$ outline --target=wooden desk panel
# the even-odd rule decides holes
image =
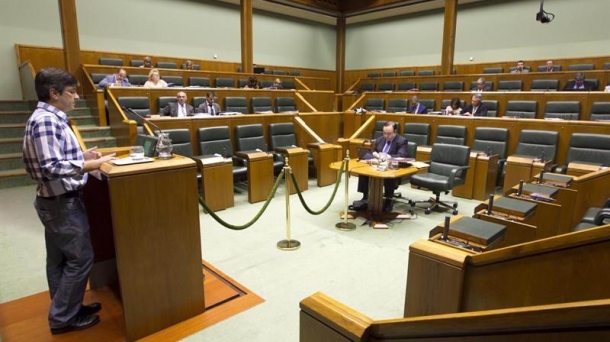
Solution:
[[[202,175],[201,179],[202,195],[203,199],[210,208],[214,211],[222,210],[234,206],[233,181],[233,165],[231,159],[227,162],[223,162],[211,164],[202,164]]]
[[[314,164],[317,175],[317,185],[320,187],[335,184],[337,177],[337,171],[330,168],[330,164],[339,160],[341,160],[340,153],[340,146],[337,145],[313,143],[308,145],[314,159]]]

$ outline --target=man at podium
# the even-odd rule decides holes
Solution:
[[[47,254],[47,278],[51,299],[48,319],[52,334],[59,334],[89,328],[99,322],[99,316],[93,315],[102,308],[100,303],[82,304],[89,274],[93,263],[93,251],[90,239],[88,219],[81,197],[81,190],[87,181],[88,172],[99,169],[102,164],[114,158],[114,154],[103,157],[94,148],[82,151],[76,137],[69,124],[66,113],[74,109],[75,100],[79,98],[76,92],[77,80],[73,75],[63,70],[52,68],[39,70],[35,78],[35,88],[39,102],[26,125],[23,144],[23,159],[27,173],[38,182],[34,206],[45,229],[45,238]]]

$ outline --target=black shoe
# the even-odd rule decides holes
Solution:
[[[102,306],[100,302],[96,302],[86,305],[82,305],[78,313],[79,316],[83,316],[92,315],[96,313],[101,310]]]
[[[393,204],[392,200],[386,200],[384,206],[383,211],[388,212],[394,211],[393,210]]]
[[[54,335],[66,333],[73,331],[83,330],[93,326],[100,322],[99,316],[95,315],[88,315],[84,316],[77,316],[75,320],[69,325],[65,327],[59,328],[51,328],[51,333]]]

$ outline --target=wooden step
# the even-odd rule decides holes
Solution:
[[[0,171],[4,170],[17,169],[22,168],[24,165],[22,159],[22,153],[8,153],[6,154],[0,154]]]

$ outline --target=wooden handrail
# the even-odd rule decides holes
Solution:
[[[308,135],[313,138],[319,143],[324,143],[324,140],[317,135],[304,121],[303,119],[298,116],[295,116],[294,121],[302,128],[303,128]]]
[[[365,130],[373,123],[375,119],[375,115],[371,115],[367,120],[367,121],[360,126],[352,135],[349,139],[355,139],[359,137],[362,133]]]
[[[305,90],[312,90],[304,83],[298,78],[296,76],[294,79],[296,83],[300,84],[301,86],[305,88]]]
[[[21,86],[23,100],[37,101],[38,99],[36,92],[34,83],[35,77],[35,71],[32,65],[29,61],[24,61],[19,67],[19,71]]]
[[[300,93],[296,92],[295,95],[295,97],[299,99],[311,112],[317,112],[317,109],[308,102]]]

